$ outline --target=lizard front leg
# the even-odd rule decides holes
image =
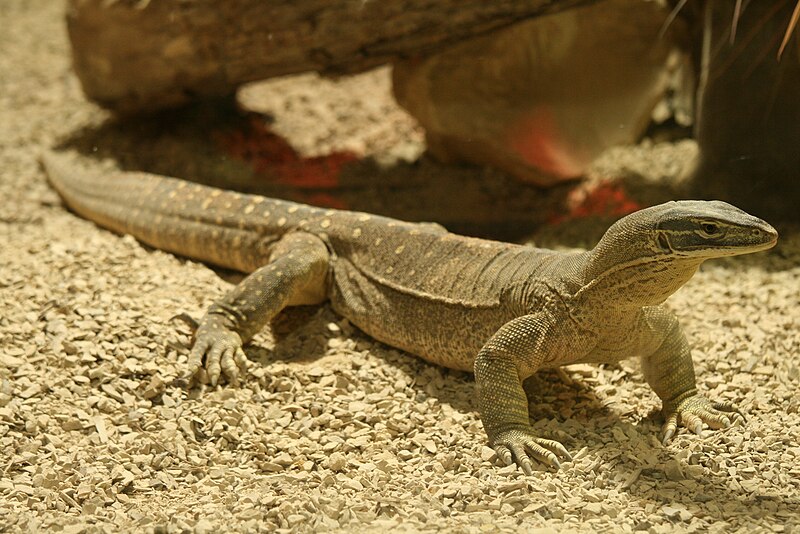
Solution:
[[[731,426],[731,417],[744,417],[738,409],[726,402],[714,402],[698,393],[690,348],[675,315],[660,306],[647,309],[645,317],[652,333],[663,337],[662,341],[653,352],[642,357],[642,367],[645,378],[655,392],[662,399],[662,412],[666,421],[662,429],[662,442],[666,444],[672,437],[680,424],[699,434],[705,424],[716,429]]]
[[[232,382],[237,382],[240,370],[245,371],[247,360],[241,345],[251,338],[286,306],[323,303],[327,294],[328,249],[318,237],[305,233],[291,233],[281,238],[273,247],[269,263],[250,274],[222,299],[211,306],[199,325],[189,360],[190,375],[195,375],[201,368],[205,359],[205,367],[210,383],[216,386],[221,372]]]
[[[517,318],[507,323],[496,332],[480,351],[475,361],[474,368],[481,417],[491,445],[503,461],[508,465],[515,463],[528,475],[532,474],[531,456],[559,468],[558,456],[571,460],[569,453],[560,442],[537,437],[530,423],[527,398],[522,385],[522,380],[536,371],[554,347],[547,335],[552,323],[544,313],[538,313]]]

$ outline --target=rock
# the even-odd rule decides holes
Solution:
[[[590,503],[586,505],[583,509],[585,515],[599,515],[603,510],[601,503],[594,503]]]
[[[674,481],[680,481],[685,479],[684,474],[678,461],[673,459],[665,463],[664,470],[665,474],[669,480]]]
[[[581,176],[593,160],[607,147],[636,141],[648,125],[655,106],[689,68],[688,60],[672,43],[671,37],[681,33],[682,26],[671,23],[665,37],[660,36],[668,11],[653,2],[612,0],[522,22],[454,45],[437,54],[396,63],[393,75],[394,91],[398,101],[424,126],[430,154],[445,162],[464,162],[493,166],[523,180],[545,187]],[[693,91],[688,85],[685,93],[690,99]]]
[[[347,459],[345,455],[339,452],[334,452],[329,456],[327,463],[327,467],[332,470],[338,472],[344,470],[347,465]]]
[[[194,530],[195,534],[209,534],[215,531],[214,525],[209,521],[205,519],[199,519],[195,525]]]

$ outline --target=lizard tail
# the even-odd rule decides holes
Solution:
[[[82,170],[70,162],[66,156],[45,151],[39,158],[50,184],[58,193],[69,208],[76,213],[106,228],[121,234],[133,234],[129,219],[131,208],[125,209],[120,201],[126,198],[136,197],[143,198],[143,185],[115,180],[112,187],[111,181],[99,175]]]
[[[265,222],[264,213],[276,212],[284,202],[189,183],[182,180],[142,172],[119,172],[106,175],[81,169],[70,161],[68,156],[47,152],[40,159],[50,183],[71,210],[103,227],[121,234],[129,234],[141,241],[156,248],[244,272],[250,272],[266,262],[270,244],[279,238],[283,232],[276,232]]]

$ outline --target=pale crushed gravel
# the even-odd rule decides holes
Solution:
[[[710,263],[671,300],[695,347],[700,388],[714,397],[737,403],[749,417],[745,425],[697,436],[681,433],[667,448],[658,444],[657,398],[642,381],[633,361],[603,368],[576,366],[535,376],[528,384],[536,427],[563,439],[576,458],[557,472],[539,466],[533,477],[497,464],[476,414],[471,376],[438,368],[368,339],[326,307],[295,316],[278,344],[262,333],[249,350],[252,374],[242,386],[188,391],[182,378],[189,339],[186,325],[170,319],[182,311],[198,318],[207,304],[230,287],[231,278],[107,232],[63,210],[36,163],[38,151],[85,127],[100,124],[106,115],[84,100],[69,69],[61,3],[48,0],[4,0],[0,5],[0,347],[0,532],[215,532],[220,531],[415,532],[442,529],[460,532],[558,532],[562,531],[653,532],[791,532],[800,530],[800,403],[797,387],[800,376],[800,232],[786,230],[779,247],[770,253]],[[541,237],[542,245],[574,245],[566,228]],[[598,232],[601,222],[576,241]]]

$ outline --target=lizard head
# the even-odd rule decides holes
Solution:
[[[654,216],[652,234],[653,243],[661,253],[678,258],[695,258],[699,260],[750,253],[768,249],[777,243],[778,234],[774,228],[766,222],[722,201],[679,201],[670,202],[649,208]]]
[[[673,201],[640,210],[624,217],[612,225],[595,248],[596,257],[606,270],[627,265],[648,263],[654,261],[685,260],[698,264],[707,259],[750,253],[768,249],[775,245],[778,235],[775,229],[766,222],[724,202],[718,201]]]
[[[611,286],[624,300],[637,305],[651,305],[660,303],[685,283],[691,277],[702,262],[708,259],[750,253],[768,249],[775,245],[778,235],[774,228],[767,223],[729,204],[719,201],[674,201],[640,210],[622,218],[611,226],[597,245],[588,254],[584,278],[589,285],[607,288],[600,294],[607,299]]]

